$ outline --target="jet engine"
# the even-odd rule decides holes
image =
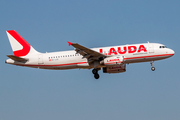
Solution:
[[[121,64],[123,65],[119,65],[106,67],[103,68],[103,73],[117,73],[126,72],[126,64]]]

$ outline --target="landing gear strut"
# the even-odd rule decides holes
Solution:
[[[92,71],[92,72],[94,75],[95,80],[96,79],[100,79],[98,78],[100,77],[98,73],[98,69],[94,68]]]
[[[153,62],[155,61],[151,61],[151,63],[150,63],[152,67],[151,68],[152,71],[155,71],[155,67],[153,67]]]

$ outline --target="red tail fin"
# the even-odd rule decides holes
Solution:
[[[32,46],[23,38],[14,30],[8,30],[7,33],[9,39],[14,55],[19,57],[28,55],[30,52],[34,52],[38,53],[37,52],[34,48],[33,50]]]

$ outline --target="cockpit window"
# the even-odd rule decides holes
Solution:
[[[158,48],[168,48],[165,46],[161,46]]]

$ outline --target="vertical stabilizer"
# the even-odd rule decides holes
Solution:
[[[7,33],[7,35],[9,39],[13,52],[15,56],[20,57],[26,56],[32,54],[36,54],[40,53],[36,51],[29,43],[14,30],[10,30],[6,31]]]

